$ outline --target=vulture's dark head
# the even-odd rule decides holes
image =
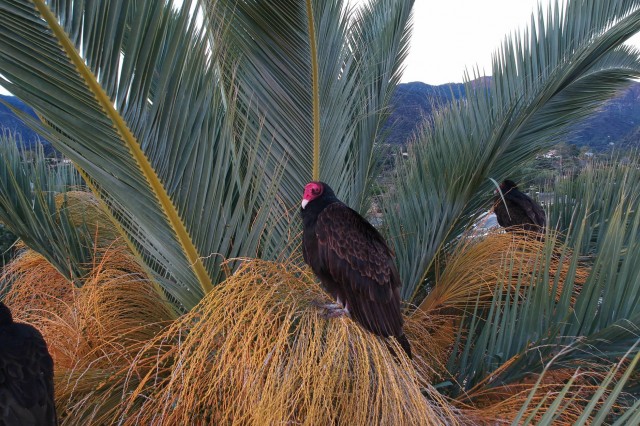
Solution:
[[[328,204],[337,201],[337,199],[333,191],[325,182],[314,181],[309,183],[305,186],[301,205],[302,211],[306,208],[308,204],[316,205],[319,204]]]
[[[506,192],[507,192],[512,189],[518,189],[516,184],[514,181],[510,180],[505,180],[500,184],[500,188],[503,193]]]
[[[13,324],[12,323],[13,321],[11,312],[7,306],[2,302],[0,302],[0,326]]]

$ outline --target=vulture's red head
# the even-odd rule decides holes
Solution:
[[[325,184],[322,182],[310,182],[305,186],[302,200],[301,205],[303,210],[309,202],[321,196],[324,192],[325,188]]]

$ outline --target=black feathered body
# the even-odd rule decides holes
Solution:
[[[391,253],[380,233],[367,221],[356,212],[341,202],[330,193],[311,202],[302,210],[303,228],[303,258],[319,279],[323,287],[332,297],[346,308],[353,319],[375,334],[385,337],[394,336],[401,344],[407,354],[411,356],[409,343],[404,335],[400,301],[400,278]]]
[[[495,200],[494,211],[499,225],[506,228],[515,227],[529,231],[540,232],[544,232],[546,220],[545,213],[541,206],[528,196],[517,189],[517,187],[512,187],[503,192],[504,200],[498,195]]]
[[[48,351],[46,343],[39,331],[30,325],[13,322],[8,308],[0,301],[0,426],[48,426],[57,424],[54,399],[53,378],[53,361]]]

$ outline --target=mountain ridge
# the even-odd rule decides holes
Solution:
[[[632,83],[629,87],[602,105],[597,112],[582,121],[575,124],[566,142],[580,147],[586,146],[595,151],[603,151],[610,148],[610,144],[625,147],[638,145],[640,138],[640,83]],[[392,144],[399,145],[405,145],[419,128],[424,118],[428,118],[433,112],[434,107],[442,106],[455,99],[459,99],[464,96],[464,85],[460,83],[451,83],[435,86],[420,82],[400,83],[392,98],[390,105],[390,116],[384,127],[387,132],[387,141]]]
[[[575,124],[566,142],[580,147],[586,146],[595,151],[603,151],[610,148],[612,144],[617,147],[637,146],[640,139],[640,83],[632,83],[628,88],[615,97],[603,104],[596,113],[581,122]],[[389,143],[397,145],[406,145],[424,120],[430,117],[435,109],[443,106],[455,99],[462,99],[465,95],[465,86],[461,83],[450,83],[439,85],[431,85],[421,82],[399,83],[390,103],[390,115],[383,128]],[[24,144],[29,149],[39,142],[43,143],[47,155],[55,152],[51,144],[28,127],[6,104],[37,118],[33,109],[14,96],[0,94],[0,129],[7,129],[12,132],[20,134]],[[481,84],[487,80],[479,80]]]

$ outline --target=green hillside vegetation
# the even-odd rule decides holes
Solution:
[[[594,152],[607,152],[614,145],[615,149],[637,147],[640,140],[640,83],[635,82],[602,104],[594,114],[577,121],[572,126],[572,132],[568,132],[565,138],[565,143],[579,147],[587,147]],[[464,85],[455,83],[433,86],[419,82],[398,84],[390,104],[390,116],[384,128],[389,131],[387,140],[391,143],[401,145],[409,143],[414,134],[419,128],[422,122],[433,114],[433,110],[442,107],[452,100],[463,98],[465,91]]]
[[[55,362],[56,403],[61,425],[112,424],[342,424],[346,425],[557,424],[639,424],[640,416],[638,361],[640,357],[640,157],[578,158],[570,173],[557,172],[536,183],[546,193],[547,229],[544,238],[495,230],[481,235],[473,228],[492,206],[494,181],[516,176],[528,179],[547,167],[544,155],[567,139],[573,128],[640,75],[640,52],[622,44],[640,29],[640,0],[570,0],[562,11],[556,1],[546,17],[538,10],[529,29],[507,36],[494,57],[491,80],[470,73],[463,84],[465,96],[435,111],[397,162],[385,165],[388,108],[407,52],[411,26],[411,0],[375,0],[362,8],[346,9],[343,1],[185,1],[181,8],[154,0],[101,2],[2,0],[0,22],[10,22],[0,38],[0,83],[38,112],[38,117],[22,117],[70,161],[52,165],[41,148],[26,154],[13,134],[4,133],[0,149],[0,221],[21,240],[18,254],[3,270],[0,293],[18,321],[30,322],[43,333]],[[415,356],[408,360],[397,343],[371,334],[347,317],[326,318],[316,304],[329,301],[302,260],[299,203],[305,182],[325,180],[348,205],[365,215],[374,203],[383,212],[380,228],[393,250],[401,278],[406,332]],[[388,186],[376,182],[383,166],[393,178]]]

